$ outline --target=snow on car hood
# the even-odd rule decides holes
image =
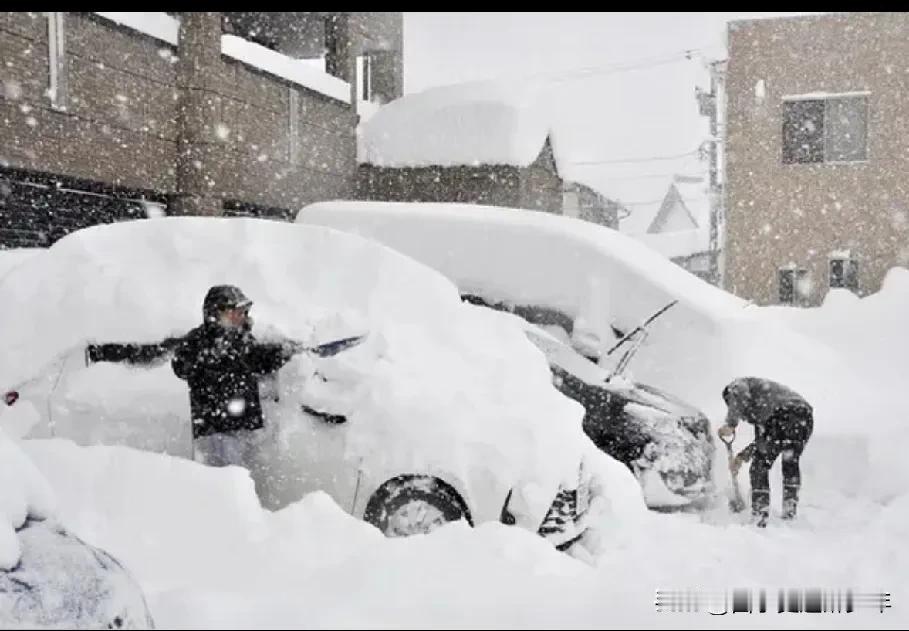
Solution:
[[[7,570],[17,565],[22,550],[15,531],[22,526],[28,518],[37,519],[44,519],[52,515],[55,509],[56,501],[47,481],[15,442],[0,429],[0,571]]]
[[[283,370],[280,381],[295,391],[290,400],[327,396],[349,416],[354,447],[430,465],[462,476],[467,485],[506,487],[518,484],[530,505],[549,505],[559,486],[576,484],[583,440],[581,407],[552,388],[547,361],[518,329],[489,318],[461,303],[457,289],[437,272],[374,242],[327,228],[238,219],[180,217],[131,222],[85,229],[60,240],[43,256],[28,260],[0,280],[0,300],[18,307],[0,313],[5,361],[0,367],[0,384],[11,386],[38,375],[59,356],[87,342],[152,342],[184,333],[201,321],[201,300],[210,285],[228,283],[240,286],[254,301],[255,331],[264,339],[277,332],[312,344],[368,331],[367,342],[330,360],[297,359]],[[349,384],[347,391],[319,392],[319,382],[310,379],[314,370],[330,374],[334,383]]]

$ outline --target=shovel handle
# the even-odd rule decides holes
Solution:
[[[717,433],[720,439],[727,447],[731,447],[732,444],[735,439],[735,434],[734,432],[727,438],[725,435]]]

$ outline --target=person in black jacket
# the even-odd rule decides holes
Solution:
[[[185,336],[177,346],[172,361],[173,372],[189,384],[194,454],[197,460],[213,466],[244,465],[254,458],[264,421],[259,392],[259,379],[276,372],[302,348],[297,342],[274,344],[259,342],[251,333],[252,322],[248,312],[253,303],[237,287],[224,285],[211,287],[203,302],[204,323]]]
[[[750,477],[752,492],[752,515],[758,527],[765,527],[769,516],[770,491],[769,486],[769,471],[778,456],[782,456],[783,490],[783,519],[793,519],[796,515],[801,481],[799,460],[813,429],[813,410],[811,405],[800,395],[783,385],[767,379],[744,377],[735,380],[724,388],[723,394],[728,410],[725,424],[717,432],[722,439],[734,438],[736,426],[741,419],[755,426],[755,440],[735,457],[734,471],[738,471],[743,462],[751,460]]]

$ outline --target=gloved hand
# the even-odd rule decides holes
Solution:
[[[730,468],[731,468],[733,474],[737,475],[740,469],[746,460],[744,452],[738,454],[734,457]]]
[[[283,344],[285,353],[289,357],[305,352],[307,349],[305,345],[301,342],[294,340],[288,340]]]
[[[725,441],[730,441],[734,439],[735,435],[735,428],[731,426],[724,424],[719,428],[717,432],[719,437]]]

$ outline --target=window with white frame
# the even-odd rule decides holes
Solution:
[[[857,293],[859,288],[858,277],[858,262],[849,255],[839,255],[830,257],[829,264],[829,286],[831,289],[836,288],[844,288]]]
[[[783,130],[782,162],[786,164],[863,161],[867,159],[867,134],[868,94],[833,95],[815,98],[791,97],[783,99]]]

